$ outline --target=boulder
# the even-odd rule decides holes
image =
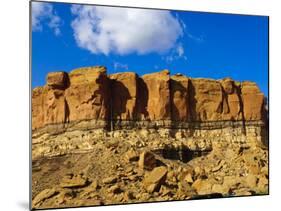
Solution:
[[[117,177],[113,176],[109,177],[108,177],[102,180],[102,183],[107,184],[112,184],[117,182]]]
[[[138,162],[139,168],[141,171],[146,170],[152,170],[155,166],[156,168],[156,160],[154,154],[148,151],[145,151],[141,153],[139,157],[139,161]]]
[[[240,178],[236,176],[224,176],[223,179],[223,187],[226,188],[232,188],[236,187],[240,182],[241,184],[241,178]]]
[[[192,188],[194,188],[198,194],[199,195],[203,195],[212,193],[212,185],[213,183],[208,179],[198,179],[192,184]]]
[[[190,184],[192,184],[194,182],[193,179],[192,175],[193,174],[189,173],[185,175],[187,176],[184,177],[184,181]]]
[[[222,184],[214,184],[212,187],[212,192],[215,193],[219,193],[226,196],[229,194],[230,188],[231,187],[225,186]]]
[[[253,195],[253,192],[247,188],[240,188],[242,189],[238,189],[234,190],[232,194],[236,196],[249,196]]]
[[[117,194],[122,192],[122,191],[119,185],[117,184],[114,185],[107,189],[107,192],[110,193]]]
[[[62,178],[61,183],[60,181],[60,186],[64,188],[76,188],[83,187],[89,184],[87,178],[83,178],[81,174],[77,175],[69,174]]]
[[[258,179],[256,175],[250,174],[247,175],[247,176],[243,178],[244,187],[245,186],[251,188],[251,189],[256,188]]]
[[[268,183],[268,178],[266,176],[262,175],[261,174],[258,178],[258,180],[257,189],[258,193],[268,193],[269,186]]]
[[[139,160],[139,156],[135,150],[130,149],[130,150],[125,153],[125,158],[127,162],[139,161],[137,160]]]
[[[47,79],[47,86],[51,87],[53,89],[63,89],[67,88],[68,84],[68,74],[65,72],[50,72],[49,74],[48,72]]]
[[[167,171],[166,167],[160,166],[155,168],[150,172],[148,172],[145,176],[144,180],[143,181],[144,188],[150,193],[157,191],[159,191],[160,188],[163,183],[164,185],[164,183],[166,179]]]
[[[52,188],[50,189],[46,189],[42,191],[34,197],[33,201],[32,199],[33,208],[35,208],[39,207],[41,203],[50,198],[60,193],[59,192],[56,188]]]

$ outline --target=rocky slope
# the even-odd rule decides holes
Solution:
[[[105,66],[79,68],[68,73],[58,72],[48,73],[46,85],[32,90],[32,113],[33,207],[38,208],[78,206],[169,200],[191,199],[198,197],[216,197],[261,194],[268,193],[267,113],[264,96],[254,82],[236,82],[229,78],[220,80],[204,79],[193,79],[180,74],[170,76],[169,70],[139,76],[134,72],[119,73],[107,75]]]

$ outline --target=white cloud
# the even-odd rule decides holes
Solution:
[[[113,64],[114,70],[118,70],[123,69],[128,70],[128,65],[127,64],[123,64],[118,62],[113,62]]]
[[[182,57],[184,54],[184,49],[182,45],[178,45],[176,49],[176,51],[179,57]]]
[[[61,33],[60,28],[59,28],[61,24],[61,20],[59,16],[57,16],[54,10],[52,5],[50,3],[38,2],[32,2],[32,31],[42,31],[43,29],[42,21],[46,21],[47,25],[54,31],[55,35],[60,35]]]
[[[107,55],[113,53],[122,55],[132,53],[142,54],[151,53],[164,53],[175,47],[178,40],[183,34],[182,27],[178,19],[173,16],[169,11],[150,10],[127,8],[116,8],[97,6],[99,7],[75,5],[71,9],[72,13],[75,17],[71,24],[74,31],[74,37],[79,47],[86,49],[95,54],[101,53]]]
[[[201,43],[205,41],[204,38],[204,36],[203,35],[197,36],[194,35],[189,32],[185,32],[188,37],[193,40],[199,43]]]
[[[184,48],[182,44],[180,42],[171,52],[168,56],[165,56],[161,58],[167,62],[167,63],[171,63],[176,60],[182,59],[186,61],[187,61],[187,57],[186,57]]]

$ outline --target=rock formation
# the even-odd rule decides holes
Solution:
[[[106,75],[106,67],[93,67],[76,69],[69,73],[59,72],[49,73],[47,77],[47,84],[43,87],[38,87],[33,90],[32,95],[32,129],[36,130],[52,124],[66,124],[73,123],[84,120],[88,120],[95,121],[96,127],[105,128],[116,122],[125,122],[121,124],[134,124],[131,122],[147,121],[147,123],[163,121],[162,126],[170,127],[173,122],[189,123],[190,126],[195,122],[197,123],[227,121],[265,121],[266,116],[264,100],[264,95],[260,91],[256,84],[252,82],[236,82],[228,78],[222,80],[202,79],[193,79],[179,74],[171,76],[168,70],[149,74],[139,77],[136,73],[130,72]]]
[[[154,73],[150,74],[147,74],[142,77],[145,84],[147,88],[148,95],[147,104],[148,119],[153,121],[156,120],[162,120],[166,119],[169,120],[171,119],[171,115],[170,94],[170,81],[169,72],[168,70],[164,70],[161,72]]]
[[[264,96],[254,82],[237,82],[229,78],[219,80],[192,78],[179,74],[170,76],[169,70],[139,76],[132,72],[117,73],[108,75],[104,66],[78,68],[69,73],[55,72],[48,74],[46,85],[32,89],[32,208],[51,208],[158,201],[268,194],[268,184],[267,113]]]

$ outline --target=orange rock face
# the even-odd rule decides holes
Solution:
[[[48,74],[46,86],[34,88],[32,92],[32,129],[41,128],[49,124],[66,123],[84,120],[100,120],[107,122],[114,120],[128,120],[139,121],[146,120],[150,121],[161,120],[169,120],[179,122],[206,122],[234,120],[242,120],[246,121],[257,120],[264,120],[265,116],[265,108],[264,95],[260,91],[256,84],[252,82],[246,82],[238,83],[229,78],[220,80],[204,79],[192,79],[179,74],[171,76],[168,70],[149,74],[139,77],[136,73],[130,72],[113,74],[108,76],[105,67],[98,66],[96,67],[80,68],[72,71],[68,74],[64,72],[53,72]]]
[[[210,121],[221,120],[222,116],[223,108],[223,93],[221,85],[218,81],[206,79],[192,79],[191,82],[191,97],[190,104],[192,109],[191,112],[191,116],[192,120],[197,121]]]
[[[189,101],[188,103],[189,97],[189,91],[188,93],[190,80],[186,77],[182,75],[176,75],[171,77],[171,114],[172,120],[177,121],[185,121],[189,120],[190,115],[189,106]]]
[[[68,83],[67,73],[61,72],[55,72],[53,73],[49,73],[47,77],[47,85],[43,87],[38,87],[33,90],[32,95],[32,127],[33,129],[41,127],[50,124],[65,123],[67,119],[67,113],[68,111],[66,101],[64,95],[64,89],[67,87]]]
[[[44,120],[45,124],[62,123],[64,123],[65,122],[67,117],[66,112],[67,112],[66,103],[63,90],[53,90],[51,89],[47,91],[47,92],[44,99]]]
[[[241,89],[241,93],[242,97],[243,105],[244,116],[245,120],[253,120],[262,119],[264,114],[264,95],[260,91],[256,84],[252,82],[243,82],[242,85]]]
[[[170,80],[169,71],[167,70],[163,70],[163,71],[155,73],[149,74],[147,74],[142,77],[147,87],[148,95],[147,109],[148,115],[150,120],[160,120],[169,119],[171,118],[170,99],[170,84],[169,86]]]
[[[47,75],[47,84],[48,86],[53,88],[56,89],[56,88],[59,89],[65,89],[68,84],[68,77],[67,73],[63,72],[52,72]]]
[[[74,70],[68,74],[59,72],[55,73],[50,73],[47,77],[47,86],[35,88],[32,95],[32,129],[39,128],[49,124],[66,123],[73,121],[86,120],[105,120],[109,118],[109,104],[110,93],[109,80],[106,74],[106,69],[103,67],[95,67],[91,68],[82,68]]]
[[[228,78],[227,78],[221,81],[221,83],[224,91],[223,106],[223,119],[226,120],[242,120],[243,118],[242,113],[243,115],[242,103],[240,93],[240,88],[236,85],[234,81]]]
[[[44,88],[42,87],[36,87],[38,88],[34,88],[32,92],[32,129],[40,128],[44,126],[45,124],[44,119],[44,115],[43,111],[44,107],[44,96],[43,91],[44,93]]]
[[[69,73],[70,82],[70,86],[65,92],[65,99],[66,97],[69,112],[69,116],[68,121],[86,120],[94,119],[105,120],[109,118],[110,92],[110,85],[109,80],[106,74],[106,69],[103,67],[96,67],[92,68],[83,68],[77,69]]]

